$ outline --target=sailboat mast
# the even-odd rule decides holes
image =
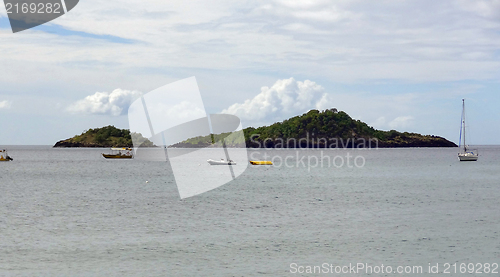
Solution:
[[[464,99],[462,99],[463,103],[462,119],[463,133],[463,140],[464,152],[467,152],[465,141],[466,141],[465,138],[465,127],[466,129],[465,122],[465,104]]]

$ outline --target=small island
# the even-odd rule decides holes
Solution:
[[[361,121],[352,119],[347,113],[334,108],[322,111],[312,110],[304,114],[271,125],[257,128],[249,127],[244,129],[244,142],[241,136],[232,136],[227,133],[196,137],[170,146],[170,147],[183,148],[220,147],[223,138],[227,147],[268,148],[363,148],[422,147],[458,147],[455,143],[442,137],[431,135],[423,135],[415,133],[401,132],[394,130],[387,131],[377,130]]]
[[[93,147],[98,148],[121,147],[133,147],[133,142],[132,137],[137,141],[142,141],[141,147],[156,147],[153,143],[139,133],[132,133],[126,129],[119,129],[111,125],[105,127],[86,130],[81,134],[65,140],[58,141],[53,147]]]
[[[396,131],[397,130],[384,131],[376,129],[359,120],[354,120],[346,113],[333,108],[322,111],[312,110],[302,115],[266,126],[256,128],[250,127],[243,129],[244,136],[231,136],[231,133],[216,134],[191,138],[168,147],[191,148],[222,147],[220,142],[224,139],[225,146],[230,147],[265,148],[385,148],[408,147],[458,147],[455,143],[438,136]],[[100,128],[92,129],[85,131],[80,135],[56,143],[53,147],[133,147],[132,136],[136,141],[143,141],[140,147],[156,147],[150,140],[137,133],[132,133],[126,129],[119,129],[113,126],[108,126]]]

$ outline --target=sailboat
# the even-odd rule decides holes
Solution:
[[[458,157],[460,161],[477,161],[478,157],[478,152],[479,151],[470,149],[466,144],[466,137],[465,110],[465,103],[464,99],[462,99],[463,103],[463,107],[462,111],[461,122],[460,139],[459,144],[460,152],[458,153]]]
[[[0,150],[0,162],[3,161],[11,161],[13,160],[8,154],[6,150]]]

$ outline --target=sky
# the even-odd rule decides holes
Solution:
[[[414,132],[441,136],[458,143],[462,98],[466,99],[469,144],[500,144],[500,0],[412,1],[326,1],[322,0],[210,1],[110,0],[106,1],[84,0],[68,13],[44,25],[13,34],[3,5],[0,12],[0,145],[50,145],[89,129],[111,125],[128,129],[127,108],[135,99],[157,88],[195,75],[207,113],[231,113],[241,117],[243,127],[267,125],[315,109],[338,108],[378,129]]]

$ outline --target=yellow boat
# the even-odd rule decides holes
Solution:
[[[131,159],[133,158],[132,149],[130,148],[111,148],[112,153],[110,154],[106,154],[102,153],[102,156],[107,159]]]
[[[0,162],[3,161],[12,161],[13,159],[8,155],[6,150],[4,149],[5,150],[0,150]]]
[[[272,165],[274,164],[270,161],[251,161],[249,162],[253,165]]]

